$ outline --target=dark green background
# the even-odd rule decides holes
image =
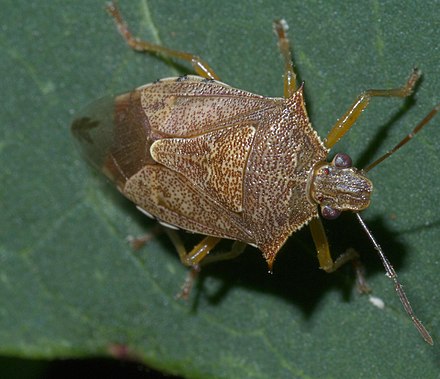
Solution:
[[[76,111],[92,100],[109,93],[118,93],[159,78],[191,72],[190,67],[172,65],[157,58],[134,53],[125,45],[104,9],[105,1],[2,1],[0,16],[0,94],[0,184],[0,353],[6,356],[43,359],[118,355],[116,346],[127,345],[130,352],[151,367],[191,378],[392,378],[439,377],[439,249],[440,245],[439,186],[440,116],[401,152],[370,173],[376,187],[371,207],[363,215],[396,268],[415,309],[437,343],[433,348],[424,343],[404,312],[371,246],[350,214],[335,223],[326,223],[334,255],[351,245],[361,252],[371,288],[387,305],[382,311],[356,292],[350,266],[331,276],[319,271],[307,229],[292,237],[280,254],[270,277],[259,253],[250,247],[241,258],[207,268],[188,302],[173,299],[186,275],[169,241],[162,235],[138,252],[131,250],[125,239],[129,235],[138,235],[154,226],[84,164],[74,146],[68,127]],[[362,90],[371,87],[389,88],[402,85],[415,64],[424,72],[412,102],[395,99],[375,99],[356,126],[334,150],[346,150],[361,167],[391,147],[440,101],[439,1],[416,3],[397,1],[374,2],[229,1],[121,1],[120,5],[135,34],[170,47],[196,53],[207,60],[227,84],[269,96],[282,96],[282,65],[271,24],[273,19],[283,17],[288,21],[296,66],[301,80],[305,80],[308,108],[315,128],[322,137]]]

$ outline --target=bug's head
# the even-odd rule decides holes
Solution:
[[[347,210],[356,211],[360,211],[367,208],[370,203],[370,198],[373,187],[372,182],[368,179],[363,171],[353,167],[351,158],[347,154],[341,153],[337,153],[331,162],[318,162],[313,169],[309,182],[309,194],[312,200],[321,206],[321,213],[324,218],[331,219],[338,217],[341,212]]]

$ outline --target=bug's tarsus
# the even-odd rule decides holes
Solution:
[[[355,271],[356,281],[356,286],[360,294],[368,294],[372,292],[370,287],[369,287],[365,277],[365,268],[363,264],[361,263],[360,258],[355,258],[351,261],[354,271]]]
[[[138,250],[145,246],[148,243],[158,235],[163,232],[162,228],[158,224],[153,227],[149,232],[143,235],[135,237],[136,236],[129,236],[128,235],[127,240],[131,246],[134,250]]]
[[[358,212],[355,212],[356,215],[360,224],[373,244],[376,251],[377,251],[385,269],[387,276],[392,279],[395,285],[395,289],[405,310],[412,320],[415,326],[424,339],[428,344],[433,345],[433,340],[429,333],[418,318],[416,316],[404,291],[402,286],[398,280],[397,275],[393,267],[384,254],[380,246],[375,239],[367,226]]]
[[[195,281],[201,270],[200,265],[194,265],[188,270],[187,275],[184,282],[181,287],[180,291],[176,294],[175,298],[178,299],[188,300],[189,297],[193,286]]]
[[[117,26],[119,32],[133,49],[138,50],[137,46],[137,39],[132,35],[127,26],[120,12],[116,1],[112,1],[106,4],[106,9],[109,14],[113,17]]]

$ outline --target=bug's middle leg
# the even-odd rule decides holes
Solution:
[[[179,255],[181,262],[186,266],[191,267],[195,267],[200,265],[210,252],[221,240],[221,238],[208,236],[202,239],[192,250],[188,252],[185,247],[180,237],[176,231],[166,228],[165,229],[167,234],[171,240],[177,251]]]
[[[273,25],[278,38],[278,45],[284,61],[284,97],[287,98],[291,97],[297,88],[296,79],[296,74],[294,70],[288,38],[287,35],[288,26],[286,21],[283,19],[274,21]]]
[[[171,57],[184,60],[184,61],[190,62],[197,74],[205,78],[210,79],[220,80],[218,76],[206,61],[195,55],[186,52],[170,49],[162,46],[138,39],[132,35],[127,26],[115,2],[113,1],[107,5],[107,10],[114,19],[120,33],[124,38],[129,46],[135,50],[143,52],[157,53],[167,57]]]
[[[213,255],[209,255],[210,251],[221,241],[221,238],[208,236],[206,237],[189,252],[187,252],[182,240],[176,231],[166,228],[166,231],[178,252],[181,262],[185,265],[190,267],[190,270],[177,297],[187,299],[191,291],[195,279],[200,271],[202,265],[208,264],[216,261],[232,259],[239,255],[244,251],[246,244],[235,240],[230,251],[221,253],[217,253]]]

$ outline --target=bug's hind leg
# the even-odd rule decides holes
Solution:
[[[207,79],[211,79],[220,80],[218,76],[206,61],[195,55],[185,52],[171,49],[139,39],[133,36],[129,30],[115,2],[113,1],[107,5],[107,10],[114,19],[120,33],[124,38],[130,47],[137,51],[161,54],[166,57],[171,57],[190,62],[197,74]]]

